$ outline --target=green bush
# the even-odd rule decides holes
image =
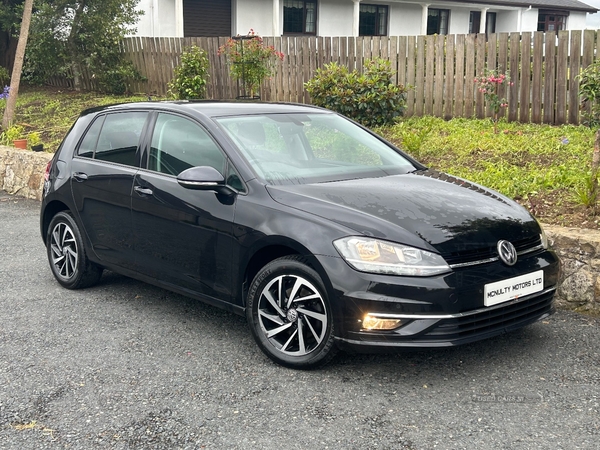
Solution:
[[[178,99],[204,99],[206,95],[206,87],[209,74],[209,61],[205,51],[196,46],[191,46],[181,54],[181,63],[174,69],[174,78],[168,85],[171,94]]]
[[[324,107],[340,113],[366,126],[371,127],[392,124],[404,111],[406,90],[404,86],[394,84],[392,80],[394,75],[389,61],[381,59],[366,60],[363,74],[359,74],[356,70],[350,72],[347,67],[341,66],[334,62],[316,71],[315,76],[304,85],[315,105]]]
[[[600,62],[597,61],[583,70],[578,77],[580,82],[579,94],[584,105],[590,105],[590,112],[583,110],[583,123],[591,128],[598,128],[600,125]]]
[[[118,62],[112,67],[107,69],[99,74],[98,79],[98,86],[101,92],[117,95],[131,94],[131,83],[135,81],[142,81],[144,79],[130,61],[123,60]]]

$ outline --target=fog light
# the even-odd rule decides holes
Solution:
[[[363,329],[370,330],[390,330],[395,328],[401,325],[403,321],[402,319],[382,318],[374,316],[368,314],[364,317],[363,324]]]

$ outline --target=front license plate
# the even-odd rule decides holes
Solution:
[[[491,306],[534,293],[542,291],[544,284],[544,272],[541,270],[532,273],[492,283],[486,284],[484,288],[484,306]]]

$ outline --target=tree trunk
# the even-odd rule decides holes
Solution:
[[[10,92],[9,96],[6,102],[6,107],[2,122],[2,129],[6,130],[12,123],[14,119],[16,103],[18,95],[24,58],[29,32],[32,12],[33,0],[25,0],[19,37],[11,79]]]
[[[74,17],[69,36],[67,40],[67,46],[71,62],[74,88],[77,92],[81,90],[81,71],[75,38],[79,30],[79,24],[81,21],[82,11],[85,6],[85,1],[78,2],[78,5]]]

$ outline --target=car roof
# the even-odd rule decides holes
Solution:
[[[212,101],[201,100],[197,101],[157,101],[124,103],[91,108],[82,112],[82,115],[106,111],[137,109],[146,109],[197,112],[209,117],[231,116],[261,114],[298,113],[302,114],[311,113],[323,113],[332,112],[325,109],[313,106],[293,103],[278,103],[235,101]]]

